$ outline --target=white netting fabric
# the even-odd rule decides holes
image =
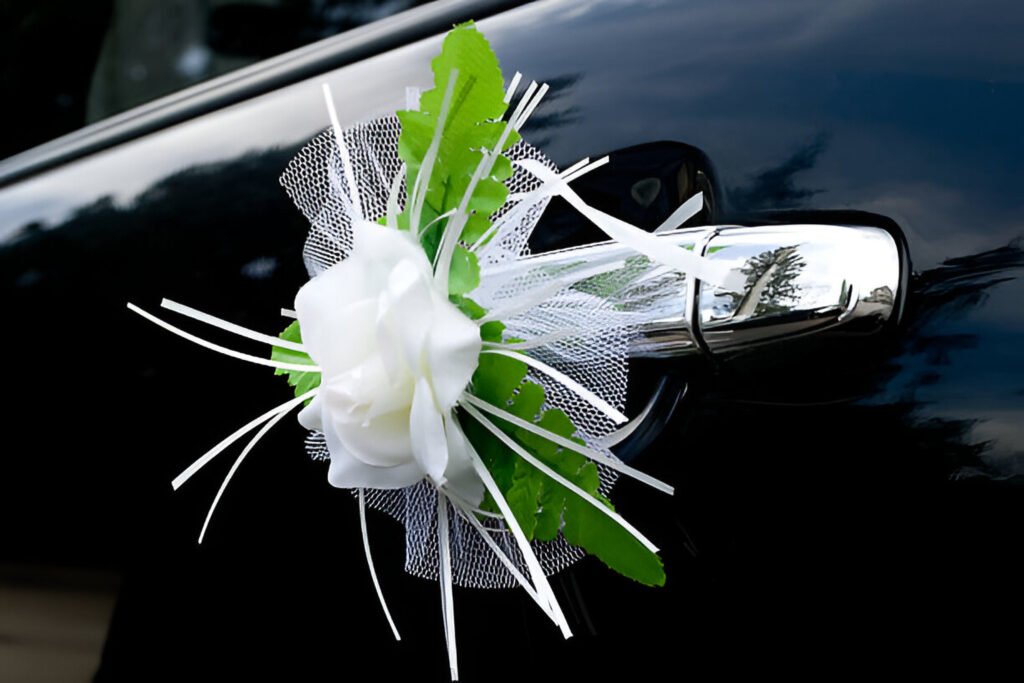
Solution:
[[[547,196],[519,200],[542,186],[540,181],[519,167],[508,183],[511,200],[491,219],[499,227],[492,238],[476,252],[481,266],[481,285],[471,296],[506,324],[506,339],[523,340],[508,348],[518,349],[569,376],[619,410],[625,408],[628,348],[643,324],[682,314],[684,276],[638,255],[593,253],[584,249],[561,252],[558,259],[529,258],[528,240],[547,204]],[[331,129],[319,134],[291,161],[280,181],[311,224],[304,251],[304,259],[311,278],[347,256],[352,247],[352,203],[349,199],[343,164]],[[394,177],[402,170],[396,148],[401,124],[392,116],[346,128],[342,135],[349,152],[364,216],[372,221],[385,214]],[[426,578],[438,578],[437,491],[425,481],[404,489],[367,491],[367,503],[404,524],[406,535],[406,572]],[[453,582],[461,586],[495,588],[517,586],[517,582],[469,522],[452,507],[449,515]],[[613,420],[573,391],[543,373],[531,370],[526,381],[540,383],[546,391],[546,406],[563,410],[578,428],[578,436],[591,447],[612,456],[599,440],[617,427]],[[569,566],[584,555],[560,536],[552,541],[531,544],[544,572],[549,575]],[[502,519],[481,518],[493,539],[523,574],[529,574],[523,557]],[[506,153],[511,160],[534,159],[555,171],[555,165],[529,144],[519,142]],[[330,458],[323,435],[315,432],[306,439],[307,452],[315,459]],[[608,494],[617,474],[613,470],[599,466],[603,493]],[[398,203],[405,205],[404,181]]]
[[[311,225],[304,249],[304,260],[311,278],[347,256],[352,247],[351,224],[353,209],[347,190],[347,179],[332,129],[328,129],[318,135],[293,158],[279,180]],[[385,215],[393,180],[403,167],[396,148],[401,130],[398,118],[392,115],[352,126],[343,131],[343,138],[348,150],[364,217],[373,220]],[[527,240],[549,201],[546,197],[523,208],[521,220],[510,222],[478,252],[481,265],[513,260],[528,252]],[[541,185],[540,181],[517,166],[516,171],[506,183],[511,194],[532,192]],[[555,165],[536,149],[520,141],[505,154],[512,160],[535,159],[555,171]],[[508,204],[493,215],[495,221],[505,215],[513,205]],[[401,182],[399,204],[404,206],[406,199],[405,183]]]

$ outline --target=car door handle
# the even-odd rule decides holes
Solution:
[[[698,353],[718,356],[766,344],[827,331],[841,331],[859,335],[873,335],[898,319],[906,289],[908,260],[902,240],[877,226],[797,224],[754,227],[727,225],[677,230],[660,235],[667,245],[690,249],[712,260],[726,264],[733,273],[734,291],[703,283],[691,277],[680,280],[677,300],[668,306],[666,317],[645,325],[631,347],[631,357],[668,358]],[[629,249],[611,241],[589,246],[541,254],[520,261],[523,268],[578,262],[582,256],[590,263],[629,258]]]

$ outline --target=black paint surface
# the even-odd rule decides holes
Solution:
[[[566,644],[524,595],[457,590],[460,660],[465,681],[604,674],[618,661],[642,680],[666,667],[685,676],[699,665],[789,668],[828,658],[827,674],[895,654],[905,663],[1004,655],[997,642],[1019,621],[1024,457],[1024,330],[1022,269],[1024,122],[1024,14],[1014,2],[979,3],[541,2],[481,22],[506,67],[554,86],[525,135],[563,167],[581,157],[658,141],[682,142],[706,166],[715,190],[715,221],[752,223],[860,211],[893,223],[907,236],[915,270],[904,326],[881,343],[837,349],[826,338],[744,356],[713,367],[698,361],[645,370],[634,394],[641,396],[659,372],[682,377],[690,389],[657,439],[634,462],[678,487],[671,500],[624,481],[615,491],[619,509],[663,548],[670,583],[660,591],[632,585],[588,559],[555,581],[578,636]],[[392,643],[364,566],[354,498],[327,485],[324,466],[304,458],[300,426],[286,421],[240,469],[201,548],[194,543],[210,500],[234,457],[226,454],[172,496],[170,478],[235,427],[288,397],[270,371],[219,358],[151,327],[124,309],[129,300],[154,311],[163,295],[254,328],[273,330],[305,276],[300,255],[305,226],[275,181],[293,152],[326,124],[316,78],[154,133],[0,189],[0,290],[4,304],[8,444],[0,490],[4,560],[123,568],[126,577],[100,680],[229,680],[282,672],[286,680],[358,680],[395,675],[447,679],[437,587],[401,573],[402,532],[379,514],[370,516],[376,563],[404,640]],[[429,40],[329,73],[347,122],[401,107],[406,84],[428,82]],[[652,176],[667,162],[652,157]]]

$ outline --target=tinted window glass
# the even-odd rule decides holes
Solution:
[[[0,85],[4,93],[8,133],[0,139],[0,159],[193,84],[409,8],[427,0],[93,0],[14,0],[0,3]]]

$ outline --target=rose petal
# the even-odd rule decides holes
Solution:
[[[388,275],[395,264],[406,259],[413,261],[424,275],[429,276],[432,271],[423,249],[410,232],[397,230],[366,221],[357,221],[352,225],[353,231],[354,247],[349,259],[354,258],[370,264],[371,278],[368,291],[379,291],[386,286]]]
[[[328,474],[328,480],[331,485],[340,488],[363,488],[396,489],[412,485],[423,479],[423,473],[417,463],[412,462],[392,467],[375,467],[357,459],[346,449],[332,429],[324,429],[328,449],[331,455]]]
[[[427,360],[430,372],[431,384],[440,409],[447,410],[453,406],[470,380],[478,364],[481,345],[479,330],[476,324],[449,302],[437,295],[434,302],[434,318],[427,343]]]
[[[457,448],[449,448],[448,455],[448,464],[444,474],[447,481],[446,488],[465,501],[475,506],[479,506],[484,496],[484,484],[476,473],[467,453],[463,449]]]
[[[432,269],[422,248],[413,235],[364,221],[353,224],[354,246],[348,258],[311,280],[295,298],[305,346],[322,370],[322,390],[313,403],[300,413],[300,421],[306,428],[323,430],[331,456],[329,483],[339,487],[402,488],[428,477],[453,488],[461,497],[478,505],[484,491],[467,455],[450,457],[444,418],[470,380],[477,365],[481,345],[478,328],[434,287]]]
[[[382,360],[378,355],[371,355],[365,361],[345,372],[330,378],[322,385],[320,394],[325,402],[325,408],[335,421],[349,423],[364,423],[379,416],[399,410],[408,411],[411,404],[413,382],[409,375],[399,383],[393,383],[385,372]]]
[[[301,425],[308,430],[313,431],[323,431],[322,416],[322,407],[320,401],[320,395],[315,395],[310,403],[301,410],[298,415],[298,420]]]
[[[474,470],[469,451],[471,447],[458,424],[451,424],[447,430],[448,442],[448,465],[445,475],[447,479],[446,488],[450,489],[459,497],[475,506],[479,506],[484,496],[484,485]]]
[[[388,357],[400,353],[406,371],[416,376],[422,376],[423,348],[433,322],[432,288],[429,279],[425,278],[410,258],[396,264],[390,274],[387,287],[380,297],[380,308],[377,324],[377,336],[381,346],[389,349]],[[390,370],[391,377],[395,377],[395,370]]]
[[[350,280],[363,275],[363,269],[356,267],[345,269],[340,267],[350,261],[343,261],[311,280],[300,289],[296,297],[295,304],[304,346],[325,377],[347,370],[360,362],[375,349],[376,297],[348,301],[346,294]]]
[[[385,414],[363,423],[352,423],[338,417],[332,412],[324,414],[325,434],[330,427],[337,435],[338,440],[352,456],[365,463],[377,467],[395,466],[412,461],[412,447],[409,430],[410,411],[406,409]],[[421,479],[424,472],[420,469]]]
[[[420,379],[416,385],[411,408],[409,425],[413,454],[423,471],[438,484],[443,484],[448,460],[447,444],[442,414],[436,408],[430,387],[425,379]]]

